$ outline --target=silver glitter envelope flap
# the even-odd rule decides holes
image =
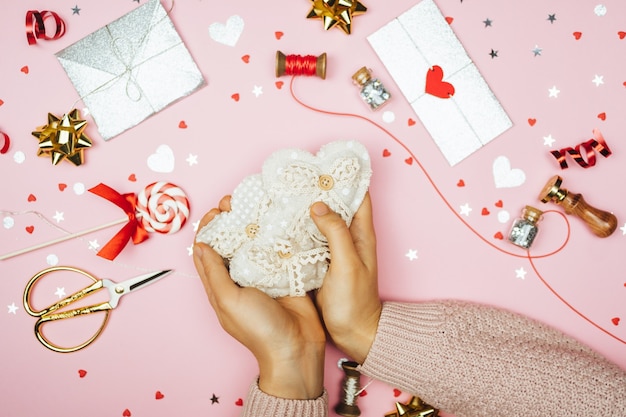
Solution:
[[[424,0],[367,37],[367,39],[449,163],[455,165],[511,127],[512,122],[483,78],[433,0]]]
[[[55,54],[93,118],[103,139],[108,140],[143,121],[179,99],[188,95],[205,85],[205,80],[174,27],[168,15],[158,0],[152,0]]]

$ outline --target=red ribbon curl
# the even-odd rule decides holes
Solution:
[[[596,157],[595,152],[597,152],[606,158],[612,154],[611,150],[608,147],[601,133],[598,129],[593,129],[594,138],[580,144],[573,148],[570,147],[564,148],[558,151],[551,151],[551,154],[556,158],[562,170],[568,168],[566,160],[566,155],[569,154],[581,167],[586,168],[594,166],[596,162]],[[580,150],[582,146],[585,153],[585,159]]]
[[[65,33],[65,22],[54,12],[46,10],[40,12],[35,10],[29,10],[26,14],[26,33],[28,44],[32,45],[36,43],[37,39],[54,40],[62,37]],[[45,27],[45,20],[51,16],[55,21],[56,27],[54,35],[50,36],[47,35]]]
[[[10,140],[9,136],[2,132],[0,132],[0,138],[2,138],[4,142],[4,143],[1,149],[0,147],[0,154],[4,154],[8,152],[10,145]]]
[[[113,260],[123,249],[131,238],[134,244],[138,244],[149,238],[148,233],[136,216],[136,208],[137,198],[134,193],[121,194],[107,185],[101,183],[96,186],[87,190],[108,200],[123,209],[129,220],[118,232],[97,254],[97,255],[109,260]]]

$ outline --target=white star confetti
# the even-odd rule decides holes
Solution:
[[[257,86],[255,85],[252,91],[252,92],[255,96],[257,98],[261,95],[263,94],[262,86]]]
[[[54,294],[60,299],[64,297],[66,295],[64,287],[57,287],[57,288]]]
[[[64,221],[64,214],[63,212],[55,211],[55,216],[54,214],[53,219],[58,223],[60,223],[62,221]]]
[[[193,254],[193,246],[194,248],[193,244],[187,247],[188,256],[192,256]]]
[[[523,280],[525,279],[527,272],[528,271],[525,271],[523,267],[519,267],[521,268],[515,270],[516,278],[519,278]]]
[[[469,216],[472,209],[467,202],[464,205],[460,206],[460,214],[464,215]]]
[[[98,243],[97,239],[95,239],[89,241],[89,249],[95,251],[96,251],[100,248],[100,244]]]
[[[199,227],[200,221],[200,220],[197,221],[192,223],[194,233],[195,232],[197,232]]]
[[[595,74],[594,78],[592,81],[596,86],[597,87],[598,87],[603,84],[604,84],[603,76]]]
[[[599,4],[594,8],[594,13],[599,17],[605,16],[607,12],[607,9],[605,5]]]
[[[49,254],[46,258],[46,263],[51,266],[54,266],[58,264],[59,260],[58,256],[54,254]]]
[[[189,155],[186,160],[190,167],[191,166],[198,164],[198,155],[189,154]]]
[[[623,235],[626,235],[626,222],[621,228],[620,226],[620,230],[621,230]]]
[[[21,151],[16,151],[13,156],[14,163],[21,164],[25,161],[25,154]]]
[[[3,225],[5,229],[10,229],[13,227],[14,227],[15,222],[13,218],[8,216],[3,218]]]
[[[411,261],[418,259],[417,250],[411,249],[404,255]]]
[[[544,144],[546,146],[552,147],[552,146],[556,140],[553,138],[551,134],[547,135],[549,136],[543,136]]]
[[[549,97],[552,98],[557,98],[559,93],[560,93],[560,89],[559,91],[555,85],[548,90],[549,92]]]
[[[14,304],[16,303],[13,303],[7,306],[9,315],[10,314],[14,314],[15,316],[17,311],[19,308]]]

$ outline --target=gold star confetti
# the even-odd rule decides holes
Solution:
[[[306,18],[320,18],[323,22],[324,29],[328,30],[336,26],[340,28],[347,34],[351,34],[352,17],[365,13],[367,9],[363,4],[358,1],[348,0],[311,0],[312,4],[312,8]]]
[[[81,165],[84,161],[84,150],[92,146],[92,142],[83,132],[87,124],[86,120],[81,120],[79,111],[75,109],[60,118],[48,112],[48,124],[37,128],[32,134],[39,140],[39,149],[37,155],[46,157],[50,156],[53,165],[56,165],[63,160],[66,159],[77,166]]]

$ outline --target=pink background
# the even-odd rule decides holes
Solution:
[[[154,236],[140,245],[127,247],[113,262],[97,257],[89,242],[107,243],[119,226],[0,262],[0,415],[7,416],[60,415],[120,416],[128,409],[132,416],[236,416],[257,369],[252,356],[221,329],[205,297],[190,256],[195,223],[245,176],[259,171],[263,160],[275,150],[294,146],[314,152],[325,142],[356,138],[370,150],[374,173],[371,186],[379,246],[381,296],[385,299],[414,301],[443,298],[458,298],[502,306],[549,323],[584,342],[626,369],[626,279],[623,272],[626,227],[621,184],[624,175],[626,78],[624,70],[626,42],[618,33],[626,30],[626,4],[618,0],[605,0],[606,15],[596,14],[597,1],[532,1],[522,2],[440,0],[436,2],[514,123],[510,130],[451,169],[365,39],[368,35],[415,4],[416,0],[364,2],[368,12],[355,18],[351,36],[336,28],[325,33],[320,20],[305,18],[311,6],[307,1],[271,3],[248,0],[229,2],[178,0],[170,16],[209,85],[108,142],[102,141],[92,120],[86,131],[94,143],[83,166],[51,165],[50,160],[36,157],[37,142],[30,132],[46,122],[48,112],[61,116],[79,97],[53,54],[138,6],[131,0],[107,2],[29,0],[1,3],[0,129],[13,139],[8,153],[0,155],[1,197],[0,254],[64,235],[50,224],[75,232],[118,219],[124,214],[112,204],[83,190],[102,182],[123,193],[138,192],[154,181],[170,181],[187,191],[191,204],[191,217],[180,233]],[[60,354],[44,349],[33,336],[34,319],[25,312],[21,301],[25,284],[34,273],[53,264],[75,266],[118,282],[144,271],[172,268],[176,273],[120,302],[100,340],[78,353]],[[535,261],[539,273],[560,297],[598,326],[585,321],[545,286],[519,248],[493,236],[506,233],[525,204],[562,211],[558,206],[541,204],[536,197],[546,181],[555,174],[563,175],[565,187],[599,208],[614,212],[620,222],[615,233],[604,240],[594,236],[580,219],[569,216],[571,236],[562,252]],[[325,110],[362,115],[388,129],[407,149],[370,123],[355,118],[320,114],[299,106],[289,93],[289,78],[274,78],[274,56],[277,49],[287,54],[328,54],[327,79],[297,77],[294,92],[306,103]],[[590,138],[593,128],[600,128],[613,154],[585,170],[568,158],[569,168],[563,172],[548,151],[576,145]],[[60,39],[27,45],[23,24],[26,11],[52,8],[67,22],[67,33]],[[365,64],[394,95],[385,108],[372,113],[360,99],[350,76]],[[393,388],[374,380],[358,402],[364,416],[380,416],[393,409],[395,400],[408,400],[408,392],[395,398]],[[532,254],[550,253],[565,241],[568,226],[559,215],[545,214]],[[235,47],[211,40],[207,27],[234,15],[240,15],[246,24]],[[500,155],[508,158],[513,168],[524,170],[526,181],[517,187],[496,188],[491,164]],[[328,346],[326,382],[332,408],[338,399],[342,374],[335,363],[344,355]],[[58,286],[68,294],[84,282],[63,277],[52,279],[38,291],[42,303],[55,301]],[[175,169],[167,174],[153,171],[146,162],[161,144],[171,147]],[[55,333],[63,344],[99,326],[82,318]],[[412,157],[420,162],[442,195],[434,187]],[[468,216],[459,214],[464,203],[472,209]],[[552,86],[561,91],[557,97],[548,97]],[[262,87],[262,95],[252,94],[255,86]],[[415,250],[416,259],[405,256]]]

